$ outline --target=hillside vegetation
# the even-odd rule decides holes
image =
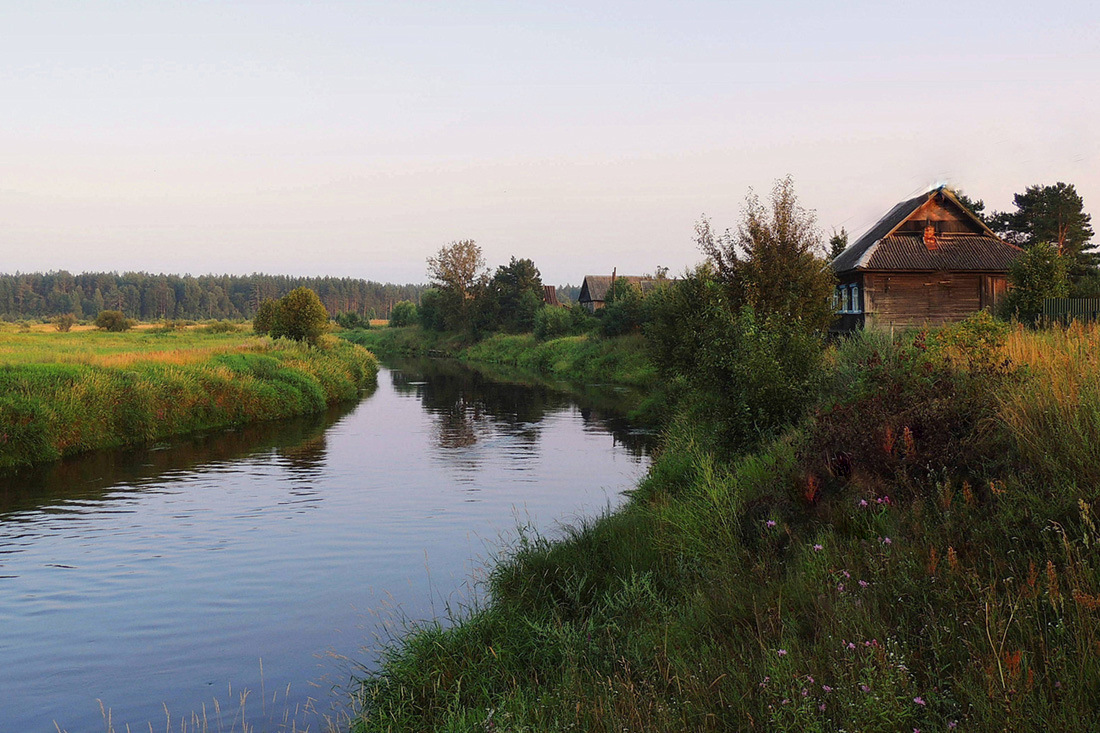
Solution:
[[[365,349],[332,338],[317,348],[286,340],[258,339],[249,334],[162,330],[124,333],[91,332],[49,333],[0,331],[0,469],[49,460],[91,449],[143,443],[183,433],[319,411],[336,402],[355,398],[362,387],[375,383],[377,360]]]
[[[1100,329],[1094,326],[1039,332],[1012,328],[979,316],[964,324],[897,339],[866,333],[825,350],[802,409],[746,441],[746,427],[766,413],[712,407],[703,374],[680,385],[679,408],[649,473],[624,509],[576,527],[559,539],[526,536],[491,573],[484,605],[448,622],[423,624],[388,651],[382,671],[363,681],[359,730],[658,731],[711,730],[810,731],[1093,730],[1100,703],[1100,532],[1097,521],[1100,415]],[[766,344],[724,367],[754,406],[754,375],[769,358],[781,370],[794,368]],[[743,339],[757,328],[749,317],[730,337]]]

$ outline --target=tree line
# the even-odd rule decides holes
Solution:
[[[354,314],[362,318],[386,318],[395,303],[404,300],[417,302],[426,286],[415,284],[399,285],[352,278],[324,277],[297,277],[259,274],[245,275],[170,275],[139,272],[107,272],[74,274],[64,271],[43,273],[0,274],[0,319],[11,320],[54,317],[70,313],[79,319],[93,319],[104,310],[121,311],[126,317],[142,320],[179,319],[250,319],[264,300],[281,298],[297,288],[305,287],[315,291],[328,312],[334,314]]]

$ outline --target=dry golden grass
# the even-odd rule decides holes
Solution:
[[[1053,479],[1065,481],[1100,481],[1100,469],[1095,458],[1100,447],[1100,325],[1075,323],[1068,328],[1033,331],[1019,328],[1010,334],[1003,348],[1006,355],[1015,363],[1026,367],[1031,376],[1021,388],[1001,397],[1001,416],[1016,436],[1023,453],[1034,465],[1044,467]]]

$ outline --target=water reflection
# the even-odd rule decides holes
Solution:
[[[534,379],[528,374],[496,366],[464,364],[455,360],[401,359],[388,361],[393,385],[397,393],[417,397],[426,410],[437,417],[436,436],[438,445],[443,449],[469,448],[497,430],[530,444],[533,451],[543,424],[548,417],[578,409],[586,428],[599,433],[610,432],[616,441],[637,457],[647,455],[654,442],[653,434],[630,423],[623,415],[624,405],[637,401],[639,396],[623,389],[597,385],[583,388]]]
[[[252,456],[273,452],[280,463],[306,477],[316,474],[325,460],[325,432],[355,409],[355,403],[343,403],[320,413],[282,420],[257,423],[233,429],[197,434],[150,446],[106,451],[95,451],[59,461],[0,474],[0,520],[7,515],[35,510],[62,511],[85,502],[103,502],[123,486],[135,488],[173,478],[184,479],[187,474],[202,470],[212,470]]]
[[[142,729],[170,711],[177,731],[181,714],[235,699],[226,689],[281,690],[278,709],[264,709],[257,694],[248,698],[248,721],[259,730],[325,730],[317,713],[323,692],[351,678],[346,668],[330,661],[339,657],[370,667],[378,658],[361,647],[376,632],[379,609],[400,608],[399,618],[428,619],[455,600],[472,597],[468,581],[519,523],[551,534],[557,525],[616,506],[645,469],[646,437],[615,416],[612,394],[565,395],[546,384],[466,369],[454,362],[401,362],[381,371],[378,390],[368,398],[324,414],[196,436],[144,449],[96,453],[0,478],[0,688],[0,730],[48,730],[103,730],[98,700],[113,711],[114,730]],[[210,730],[232,728],[227,718],[211,722]],[[296,720],[280,722],[286,709]],[[265,677],[255,675],[261,657]]]

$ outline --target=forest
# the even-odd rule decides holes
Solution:
[[[264,274],[183,276],[134,272],[119,273],[111,272],[74,274],[64,271],[45,273],[0,274],[0,319],[8,321],[50,317],[71,313],[79,319],[94,318],[101,310],[120,310],[128,317],[146,321],[166,319],[250,319],[263,300],[280,298],[298,287],[307,287],[316,292],[330,314],[352,313],[367,318],[386,318],[394,303],[404,300],[416,302],[425,286],[413,284],[399,285],[352,278],[330,277],[296,277]]]

